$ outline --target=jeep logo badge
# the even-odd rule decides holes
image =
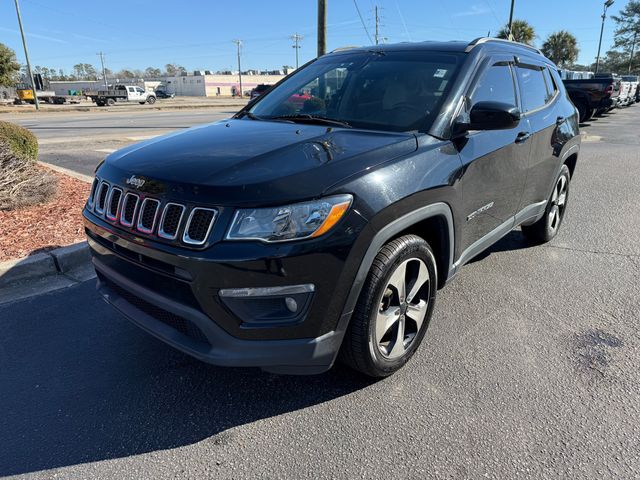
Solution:
[[[129,185],[135,186],[136,188],[140,188],[144,185],[146,181],[143,179],[138,178],[134,175],[133,175],[125,181]]]

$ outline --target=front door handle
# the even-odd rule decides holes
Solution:
[[[515,142],[516,143],[524,143],[531,135],[531,133],[529,132],[519,132],[517,136]]]
[[[566,118],[561,116],[558,116],[556,120],[556,124],[559,125],[560,125],[565,122]]]

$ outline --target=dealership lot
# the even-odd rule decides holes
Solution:
[[[542,247],[530,247],[516,230],[467,267],[439,295],[433,320],[422,346],[410,363],[395,375],[379,382],[369,381],[340,366],[316,377],[280,377],[253,370],[213,368],[176,352],[120,318],[98,298],[91,282],[0,307],[0,391],[0,474],[45,478],[161,478],[177,476],[228,478],[347,478],[382,476],[428,478],[558,478],[632,478],[640,475],[639,441],[640,389],[638,320],[640,316],[640,221],[637,214],[640,170],[640,140],[633,130],[640,122],[640,107],[634,106],[596,120],[584,128],[586,136],[572,188],[567,219],[557,239]],[[31,127],[43,143],[44,160],[87,174],[106,152],[123,144],[122,137],[149,136],[197,123],[212,112],[181,112],[162,117],[115,118],[94,126],[97,117],[46,119]]]

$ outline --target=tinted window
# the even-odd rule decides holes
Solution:
[[[397,131],[405,131],[428,128],[435,118],[454,81],[459,66],[463,59],[462,55],[428,52],[399,52],[389,51],[382,54],[375,52],[356,52],[348,54],[328,55],[295,72],[292,76],[263,96],[251,109],[251,113],[264,119],[279,117],[313,116],[348,122],[352,127]]]
[[[543,74],[545,78],[547,89],[548,94],[547,95],[547,101],[551,100],[555,94],[557,90],[557,87],[554,81],[548,68],[544,68],[546,69],[543,69]]]
[[[509,65],[494,65],[484,72],[480,79],[476,84],[470,97],[472,105],[478,102],[487,101],[494,101],[506,103],[513,106],[517,106],[513,78]]]
[[[529,67],[518,66],[516,69],[521,92],[524,113],[544,106],[548,97],[548,93],[542,69],[534,67],[528,68]]]

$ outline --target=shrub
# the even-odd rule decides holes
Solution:
[[[37,140],[34,134],[28,130],[18,125],[3,121],[0,121],[0,143],[4,143],[8,145],[12,152],[17,155],[34,161],[37,160],[38,150],[38,145]]]
[[[51,199],[56,194],[57,181],[56,177],[37,165],[33,160],[17,154],[9,148],[8,144],[0,141],[0,210],[9,210],[44,203]]]

